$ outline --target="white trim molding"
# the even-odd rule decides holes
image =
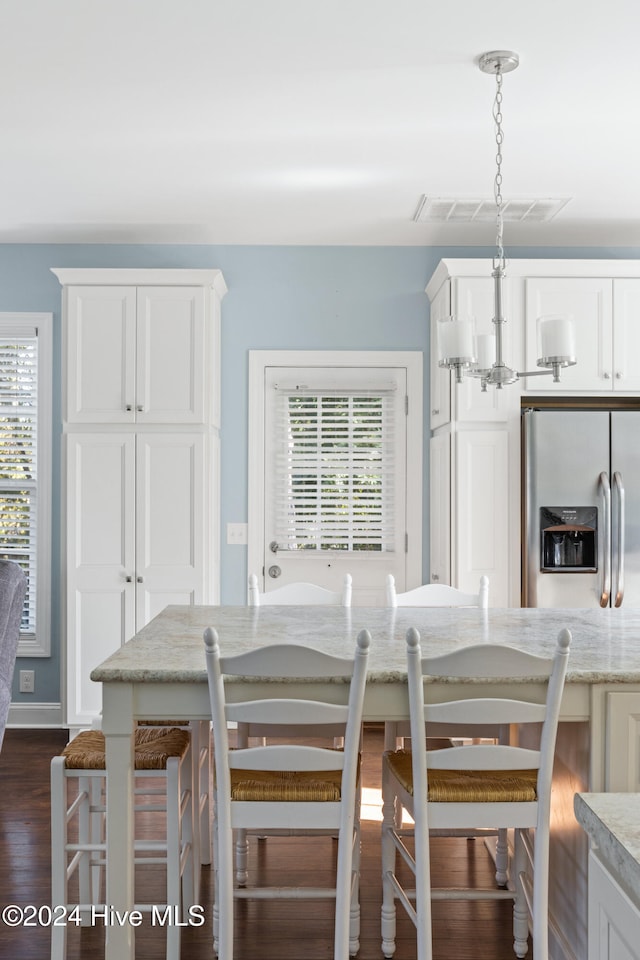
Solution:
[[[62,704],[57,702],[25,703],[21,702],[10,704],[7,728],[63,728]]]

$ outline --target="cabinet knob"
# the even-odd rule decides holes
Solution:
[[[136,406],[136,410],[139,412],[143,412],[144,408],[142,404]]]
[[[439,575],[435,574],[432,574],[431,579],[435,582],[439,581]]]
[[[131,575],[125,575],[124,580],[125,578],[125,582],[129,583],[132,582],[133,579]]]
[[[125,409],[128,412],[132,412],[133,408],[133,405],[129,404],[126,404]]]
[[[603,377],[605,379],[610,379],[610,373],[608,372],[604,372]]]
[[[137,583],[143,583],[144,581],[143,577],[141,576],[137,576],[136,579]]]
[[[439,409],[431,409],[433,410],[431,412],[433,416],[435,416],[439,415]]]
[[[617,371],[615,375],[616,379],[619,380],[623,379],[623,375],[622,372],[618,371]]]

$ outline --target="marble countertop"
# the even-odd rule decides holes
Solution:
[[[640,904],[640,793],[579,793],[575,795],[574,806],[576,817],[598,849],[600,857],[605,863],[610,871],[633,899]]]
[[[573,633],[566,683],[640,683],[640,609],[536,609],[412,608],[305,606],[269,606],[253,608],[238,606],[169,606],[129,641],[90,673],[92,680],[100,682],[207,682],[202,635],[206,626],[217,629],[222,653],[239,653],[261,643],[306,643],[340,656],[351,655],[359,629],[367,628],[371,635],[368,683],[394,682],[406,677],[405,633],[410,625],[421,631],[423,655],[432,655],[473,643],[492,642],[508,644],[545,656],[552,655],[559,630],[566,626]]]

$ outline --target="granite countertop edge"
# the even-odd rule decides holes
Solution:
[[[599,858],[631,898],[640,906],[640,793],[576,793],[574,800],[574,809],[577,819],[597,849]]]

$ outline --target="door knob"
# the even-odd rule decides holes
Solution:
[[[281,568],[277,565],[273,565],[269,567],[268,572],[270,577],[276,579],[281,575]]]

